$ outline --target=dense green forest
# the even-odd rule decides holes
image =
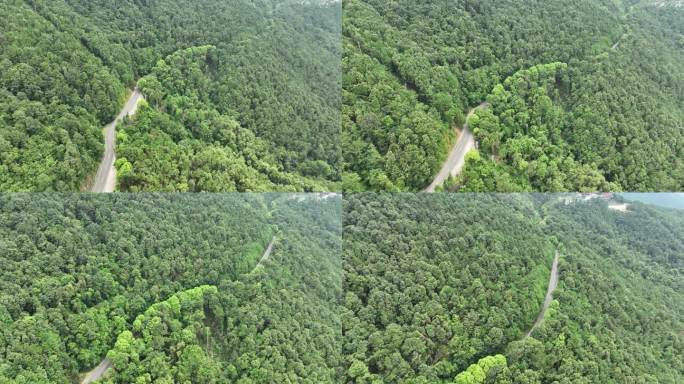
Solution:
[[[629,213],[612,210],[604,199],[586,200],[558,194],[397,195],[357,194],[345,197],[343,236],[345,311],[342,316],[346,382],[351,383],[681,383],[684,378],[684,321],[684,236],[684,219],[678,212],[639,203],[630,204]],[[546,294],[554,251],[559,252],[559,283],[550,306],[539,328],[532,328]]]
[[[441,166],[455,138],[453,127],[462,127],[467,111],[487,100],[488,107],[480,109],[469,122],[480,148],[467,155],[465,168],[459,178],[447,182],[446,189],[465,191],[669,190],[680,190],[684,185],[683,138],[684,104],[684,12],[681,7],[657,6],[650,1],[622,0],[584,0],[573,2],[557,0],[414,1],[350,0],[343,2],[343,181],[345,190],[420,190],[428,185]]]
[[[0,11],[0,191],[78,190],[83,181],[96,167],[103,149],[102,126],[115,116],[124,97],[124,83],[133,83],[133,73],[119,74],[103,64],[101,59],[86,47],[80,38],[84,21],[62,23],[42,15],[27,1],[4,1]],[[127,56],[121,47],[106,43],[111,54],[124,60]]]
[[[189,3],[177,0],[143,1],[11,0],[0,11],[0,189],[7,191],[74,191],[84,187],[95,169],[103,151],[101,128],[115,117],[129,89],[142,77],[141,88],[150,101],[140,118],[128,124],[123,149],[125,156],[116,166],[123,175],[121,190],[176,191],[247,191],[290,190],[305,191],[334,189],[340,179],[339,121],[340,99],[340,4],[335,2],[302,2],[286,0],[232,1],[205,0]],[[209,55],[199,54],[210,46]]]
[[[72,383],[107,357],[114,363],[104,382],[118,383],[333,382],[341,364],[339,306],[341,302],[341,207],[339,197],[266,194],[168,195],[140,194],[116,196],[106,195],[15,195],[0,196],[0,248],[4,250],[0,267],[0,383]],[[275,236],[271,253],[263,259],[265,248]]]

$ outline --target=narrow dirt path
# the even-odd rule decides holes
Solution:
[[[124,117],[134,115],[137,109],[138,103],[144,97],[136,87],[129,98],[121,111],[114,121],[104,127],[105,145],[105,151],[94,180],[91,192],[113,192],[116,185],[116,171],[114,165],[116,158],[115,150],[116,138],[116,126]]]
[[[556,249],[552,266],[550,278],[545,299],[542,307],[534,324],[530,330],[526,334],[525,338],[530,337],[533,331],[539,327],[543,323],[544,317],[553,299],[553,293],[557,287],[558,283],[559,275],[558,269],[559,253]]]
[[[475,141],[468,125],[468,121],[473,114],[479,109],[485,108],[489,105],[487,102],[483,102],[478,106],[470,110],[467,115],[465,124],[461,133],[455,144],[452,148],[447,159],[438,173],[432,182],[424,191],[430,193],[434,192],[438,186],[442,185],[446,181],[449,176],[454,176],[458,175],[463,167],[466,153],[475,147]]]

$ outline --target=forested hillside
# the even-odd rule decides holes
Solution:
[[[124,100],[126,88],[131,89],[141,77],[146,77],[145,95],[152,100],[142,122],[130,123],[145,133],[145,137],[134,137],[127,144],[127,154],[117,167],[125,176],[121,190],[217,190],[226,191],[299,190],[331,190],[340,179],[339,120],[340,96],[340,4],[335,2],[255,1],[230,1],[205,0],[188,3],[180,0],[138,1],[27,0],[10,2],[2,10],[0,64],[0,187],[5,191],[78,190],[93,172],[102,152],[101,128],[113,119]],[[172,59],[212,45],[208,63],[193,54],[195,66]],[[156,125],[145,125],[146,117]]]
[[[145,195],[134,196],[42,195],[7,195],[0,198],[0,247],[4,250],[0,271],[0,383],[72,383],[108,356],[114,364],[106,376],[109,382],[184,382],[201,378],[203,382],[334,382],[340,357],[339,342],[341,335],[338,311],[341,293],[340,230],[340,198],[300,197],[289,195]],[[262,259],[268,244],[275,237],[271,253]]]
[[[345,312],[342,316],[346,383],[427,383],[614,383],[637,382],[680,383],[684,378],[684,321],[684,256],[684,219],[670,210],[637,204],[627,212],[612,211],[604,199],[574,200],[555,194],[533,195],[383,195],[362,194],[345,197],[343,234]],[[557,249],[560,260],[558,288],[539,328],[532,328],[548,287],[553,254]]]
[[[490,102],[470,122],[480,149],[467,156],[465,168],[458,180],[451,180],[445,187],[465,191],[495,191],[638,190],[680,190],[684,184],[682,157],[684,88],[684,12],[681,7],[660,6],[644,1],[582,0],[577,2],[524,0],[446,1],[421,2],[413,1],[348,0],[343,3],[343,117],[344,189],[349,190],[420,190],[430,183],[442,164],[455,139],[454,128],[462,128],[467,111],[485,101]]]
[[[108,68],[96,54],[87,48],[79,36],[84,33],[81,19],[74,23],[64,23],[43,16],[28,1],[4,1],[0,11],[0,191],[78,190],[85,177],[95,169],[103,149],[102,126],[116,115],[119,105],[123,103],[125,83],[132,84],[132,73],[117,74],[113,68]],[[125,60],[125,52],[113,43],[102,41],[102,48]]]

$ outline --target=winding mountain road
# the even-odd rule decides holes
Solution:
[[[534,324],[530,330],[526,334],[525,338],[530,337],[533,331],[541,325],[544,319],[544,317],[553,299],[553,293],[557,287],[559,278],[558,266],[559,256],[558,250],[556,250],[555,255],[552,266],[550,279],[545,299],[541,310]]]
[[[125,117],[135,114],[138,106],[138,102],[144,97],[136,87],[121,111],[114,121],[104,127],[105,145],[105,151],[102,159],[97,171],[91,190],[93,192],[113,192],[116,184],[116,171],[114,165],[116,158],[115,150],[116,138],[116,124]]]
[[[454,176],[458,175],[463,167],[466,153],[475,147],[475,141],[468,125],[468,121],[473,114],[479,109],[485,108],[489,105],[487,102],[483,102],[478,106],[470,110],[466,118],[466,122],[457,141],[451,150],[447,159],[438,173],[432,182],[424,191],[430,193],[435,192],[436,188],[444,183],[449,176]]]
[[[96,381],[103,377],[106,372],[114,365],[108,358],[104,358],[99,365],[89,372],[86,375],[80,383],[81,384],[88,384]],[[261,257],[257,264],[251,272],[254,272],[258,267],[263,267],[262,263],[268,259],[272,252],[274,244],[276,240],[276,236],[274,236],[270,242]]]

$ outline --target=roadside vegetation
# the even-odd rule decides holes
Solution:
[[[481,150],[469,154],[461,178],[447,182],[447,190],[478,191],[681,190],[684,185],[684,172],[681,123],[684,119],[684,59],[682,43],[684,12],[678,7],[660,7],[638,1],[586,0],[571,3],[564,1],[413,1],[350,0],[343,3],[343,178],[345,191],[382,190],[420,191],[429,184],[443,163],[455,139],[454,128],[462,128],[465,112],[487,100],[492,107],[479,110],[472,128]]]
[[[340,3],[306,3],[287,1],[230,1],[207,0],[191,4],[177,0],[146,2],[98,2],[79,0],[31,0],[10,2],[0,10],[0,37],[0,189],[4,191],[78,191],[95,171],[103,150],[101,129],[115,117],[127,94],[141,77],[147,76],[146,97],[152,99],[141,123],[130,122],[146,134],[145,138],[134,137],[127,144],[126,156],[116,167],[126,177],[119,189],[127,191],[259,191],[282,190],[297,191],[334,190],[340,179],[339,120],[340,98]],[[200,58],[198,52],[212,45],[210,55]],[[143,125],[152,120],[156,125]]]
[[[37,195],[16,194],[0,196],[0,248],[4,249],[0,269],[0,383],[26,384],[73,383],[108,356],[114,364],[104,377],[110,383],[179,382],[333,382],[341,356],[337,346],[340,341],[339,307],[341,291],[340,232],[340,198],[318,199],[311,196],[300,201],[287,195],[225,194],[215,195],[194,194],[68,195],[55,194]],[[271,255],[257,268],[257,263],[274,235],[278,236]]]
[[[613,211],[603,199],[565,203],[557,194],[412,194],[353,194],[344,199],[344,282],[343,349],[346,383],[412,383],[505,384],[651,382],[676,384],[684,380],[684,338],[684,302],[682,274],[684,267],[684,220],[679,212],[635,203],[627,212]],[[540,311],[547,290],[555,248],[559,253],[559,283],[542,324],[526,337]]]

